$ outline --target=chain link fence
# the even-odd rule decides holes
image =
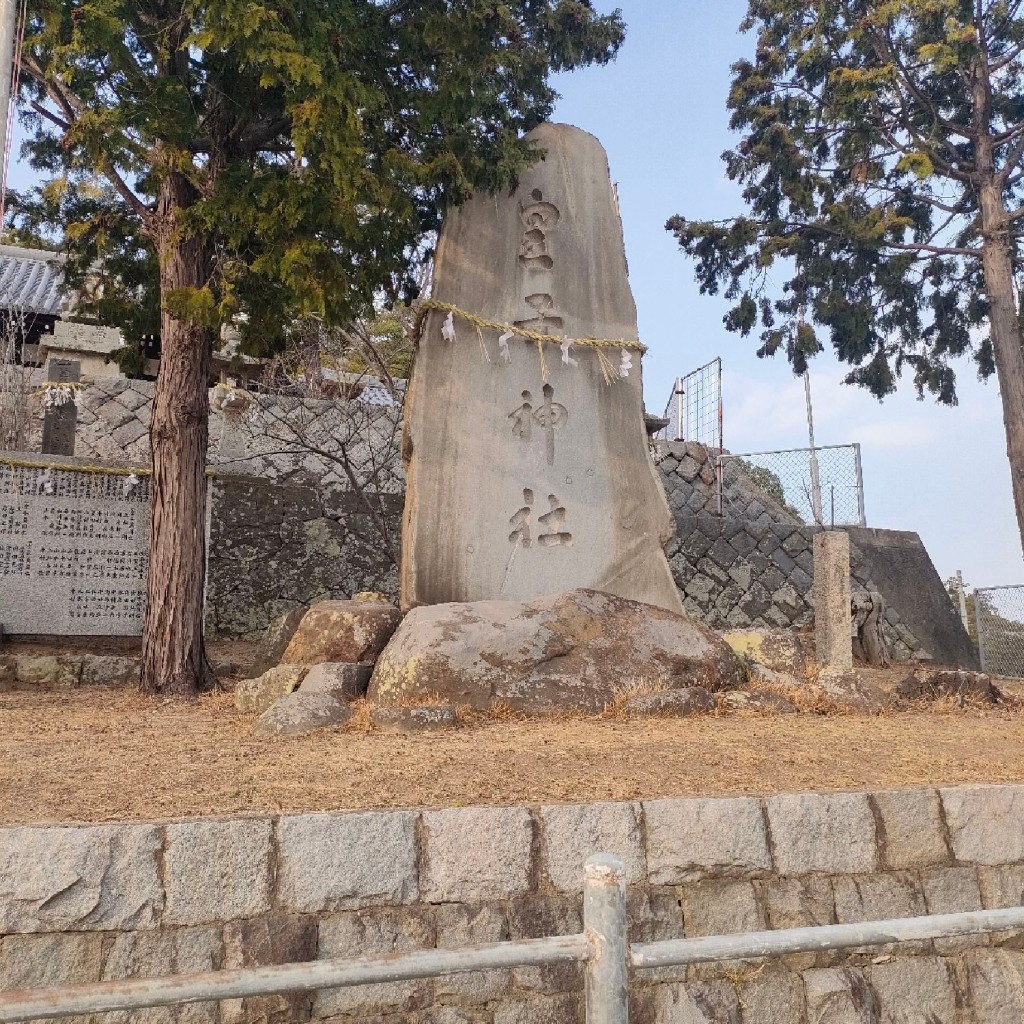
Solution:
[[[721,450],[723,445],[722,364],[721,358],[717,358],[675,381],[663,418],[669,422],[655,436],[657,440],[692,441],[705,445],[708,449]]]
[[[983,671],[993,674],[1024,679],[1024,584],[991,588],[975,588],[974,601],[980,659]]]
[[[798,522],[828,526],[866,526],[860,444],[739,454],[723,453],[718,457],[718,512],[726,518],[742,518],[749,514],[752,485],[772,499],[779,508]]]

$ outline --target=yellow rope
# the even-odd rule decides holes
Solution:
[[[421,310],[436,310],[450,313],[480,328],[485,328],[503,332],[509,332],[520,337],[536,342],[542,351],[545,344],[563,345],[565,339],[552,335],[531,331],[521,327],[488,319],[461,309],[451,304],[429,298],[420,305]],[[637,340],[612,340],[587,337],[569,340],[572,347],[588,347],[598,349],[626,349],[637,351],[642,355],[648,351],[647,347]]]

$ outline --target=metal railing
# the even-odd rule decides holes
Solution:
[[[716,462],[718,513],[728,518],[747,518],[752,502],[759,497],[751,485],[799,522],[824,526],[866,526],[862,460],[860,444],[852,444],[747,453],[720,453]]]
[[[474,971],[582,962],[585,966],[586,1024],[628,1024],[629,972],[664,967],[945,938],[1024,928],[1024,907],[871,922],[628,944],[625,868],[619,857],[598,853],[584,865],[584,930],[581,934],[443,950],[426,950],[383,957],[314,962],[72,986],[57,989],[0,992],[0,1024],[44,1018],[132,1010],[156,1006],[309,991],[320,989],[430,978]]]
[[[705,445],[708,449],[721,450],[723,446],[722,362],[720,356],[675,381],[664,415],[669,424],[655,435],[658,440],[692,441]]]
[[[979,653],[982,670],[986,673],[1024,679],[1024,585],[1011,585],[1002,587],[975,588],[973,595]]]

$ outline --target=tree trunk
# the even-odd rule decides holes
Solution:
[[[990,332],[1002,404],[1004,427],[1015,507],[1022,547],[1024,551],[1024,359],[1013,279],[1012,260],[1008,235],[1009,225],[1001,196],[997,186],[982,186],[980,194],[984,238],[983,267],[986,294],[989,305]]]
[[[188,696],[210,687],[215,680],[205,654],[203,617],[206,558],[206,463],[208,432],[208,390],[213,332],[195,321],[177,319],[168,313],[167,296],[174,289],[200,288],[208,283],[210,268],[208,244],[204,237],[180,237],[178,227],[179,215],[197,199],[193,188],[184,176],[170,171],[161,187],[156,211],[162,304],[161,327],[161,358],[150,430],[153,463],[152,510],[146,613],[143,624],[142,690]]]

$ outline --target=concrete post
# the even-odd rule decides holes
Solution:
[[[815,637],[817,662],[822,668],[841,673],[851,671],[853,667],[851,625],[850,548],[848,534],[840,531],[819,531],[813,537],[813,566],[814,572],[813,591],[815,614]]]
[[[584,930],[591,950],[586,969],[585,993],[586,1003],[586,1024],[628,1024],[628,973],[627,918],[624,864],[620,858],[609,854],[598,854],[589,858],[584,865]]]

